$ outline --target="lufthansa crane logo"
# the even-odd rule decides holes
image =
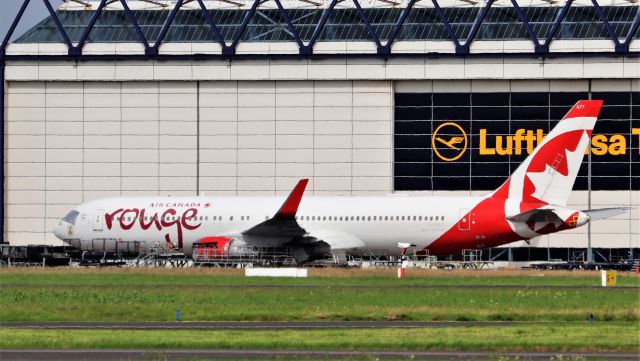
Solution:
[[[467,134],[461,126],[452,122],[445,122],[437,127],[432,137],[432,146],[435,153],[440,159],[449,162],[457,160],[466,152],[468,143]]]

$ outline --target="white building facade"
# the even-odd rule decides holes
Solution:
[[[3,48],[4,86],[4,240],[14,244],[57,244],[51,229],[74,205],[102,197],[144,195],[279,195],[288,193],[299,178],[310,178],[307,195],[362,195],[400,193],[414,195],[487,193],[503,182],[526,155],[526,145],[513,142],[515,133],[546,134],[578,98],[603,98],[606,103],[595,131],[591,161],[586,158],[569,205],[576,208],[632,207],[628,213],[572,231],[543,237],[530,243],[533,248],[582,249],[590,242],[594,248],[640,249],[640,41],[638,37],[639,5],[625,1],[601,2],[597,7],[590,1],[548,2],[380,1],[195,1],[104,1],[64,4],[55,12],[66,35],[61,34],[51,17]],[[454,135],[458,128],[470,139],[462,154],[449,155],[432,140],[436,134]]]

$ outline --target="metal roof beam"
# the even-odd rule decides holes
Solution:
[[[176,15],[180,8],[183,4],[183,0],[178,0],[175,5],[173,9],[169,14],[154,44],[153,48],[158,52],[159,47],[164,39]]]
[[[324,4],[320,2],[316,2],[309,0],[300,0],[300,1],[311,4],[315,6],[319,7],[323,5]]]
[[[389,38],[384,46],[378,49],[378,54],[385,55],[391,54],[391,47],[400,30],[408,15],[411,10],[417,1],[421,0],[410,0],[407,6],[403,11],[398,21],[395,25]]]
[[[64,0],[65,3],[70,2],[74,2],[82,5],[86,7],[87,8],[91,8],[92,6],[92,4],[81,0]]]
[[[74,53],[81,54],[82,50],[87,39],[96,22],[102,11],[106,5],[106,0],[101,0],[100,4],[92,17],[89,23],[85,28],[77,45],[74,49]]]
[[[233,5],[240,7],[242,7],[246,4],[244,4],[230,0],[219,0],[219,1]]]
[[[434,6],[434,10],[435,10],[437,15],[440,19],[446,30],[450,38],[454,43],[456,49],[460,48],[461,45],[446,16],[442,10],[437,0],[431,0]]]
[[[478,31],[490,9],[493,4],[496,0],[488,0],[486,4],[478,15],[478,16],[464,44],[464,45],[457,47],[456,51],[466,54],[470,53],[470,47],[476,36]]]
[[[398,6],[402,4],[401,3],[391,0],[378,0],[385,3],[390,4],[394,6]]]
[[[552,29],[550,31],[546,40],[542,46],[545,52],[549,52],[549,47],[555,36],[561,24],[569,10],[574,0],[567,0],[565,4],[553,25]]]
[[[245,31],[247,27],[249,22],[254,15],[258,6],[261,4],[261,0],[254,0],[253,4],[245,16],[240,26],[239,30],[237,30],[234,36],[231,46],[226,49],[227,53],[226,55],[234,55],[236,51],[237,44],[239,43],[240,39]],[[223,49],[223,53],[226,51]]]
[[[279,0],[274,0],[278,8],[280,14],[285,21],[295,40],[297,44],[299,49],[303,47],[304,45],[300,37],[298,32],[293,25],[293,24],[286,11]]]
[[[634,21],[634,22],[625,39],[624,43],[626,47],[628,53],[630,42],[633,41],[633,37],[640,27],[640,7],[638,7]]]
[[[535,53],[542,52],[545,50],[541,48],[539,40],[537,36],[523,12],[521,8],[518,4],[516,0],[511,0],[513,7],[515,13],[520,21],[523,25],[531,40],[534,46]]]
[[[153,0],[137,0],[140,1],[152,4],[163,7],[168,7],[169,5],[165,3],[161,3],[157,1]]]
[[[196,0],[200,6],[201,12],[201,16],[205,18],[207,23],[209,26],[211,31],[213,31],[215,37],[217,38],[220,45],[224,54],[228,52],[228,47],[224,39],[224,38],[215,24],[212,17],[210,13],[206,8],[202,0]]]
[[[363,22],[365,27],[369,33],[372,40],[373,40],[376,45],[377,50],[382,48],[382,46],[378,37],[371,25],[365,13],[359,3],[358,0],[352,0],[355,5],[362,22]]]
[[[299,52],[302,55],[312,55],[313,51],[313,47],[319,36],[324,28],[325,25],[336,4],[345,0],[332,0],[328,8],[323,10],[323,12],[320,21],[315,28],[310,40],[308,44],[302,47],[300,47]]]
[[[9,29],[5,36],[5,37],[0,46],[0,57],[4,56],[6,47],[17,26],[23,15],[30,1],[31,0],[24,0],[24,1]]]
[[[61,34],[66,45],[69,53],[74,53],[75,51],[70,39],[60,20],[52,6],[49,0],[43,0],[46,7],[60,34]]]
[[[621,44],[618,38],[601,8],[597,0],[592,0],[593,6],[598,16],[603,23],[608,33],[615,45],[616,52],[624,52],[625,50],[623,44]]]
[[[133,27],[140,41],[143,45],[145,49],[145,54],[150,56],[153,55],[158,55],[153,53],[153,49],[149,46],[148,40],[146,38],[132,12],[127,4],[126,0],[119,0],[122,5],[126,16],[129,22]]]

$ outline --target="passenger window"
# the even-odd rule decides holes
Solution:
[[[441,216],[441,221],[444,221],[444,216]]]
[[[430,221],[433,221],[433,216],[431,216],[430,219]]]
[[[230,216],[230,221],[233,221],[233,216]]]
[[[367,221],[371,221],[371,216],[368,216],[367,219]]]

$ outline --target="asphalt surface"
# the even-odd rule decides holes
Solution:
[[[210,322],[13,322],[0,322],[0,328],[37,329],[65,329],[70,330],[75,329],[96,330],[100,329],[111,330],[192,330],[272,330],[295,329],[300,330],[311,329],[368,329],[391,328],[426,328],[459,326],[457,327],[490,326],[510,326],[520,324],[530,324],[535,322],[489,321],[354,321],[346,321],[272,322],[254,322],[212,321]]]
[[[450,360],[494,360],[500,357],[506,357],[522,361],[529,360],[587,359],[595,358],[599,360],[638,360],[640,355],[629,353],[566,353],[562,352],[554,353],[531,352],[503,353],[479,352],[432,352],[410,351],[329,351],[284,350],[280,351],[266,350],[128,350],[120,349],[98,350],[91,349],[83,350],[0,350],[0,360],[29,361],[55,361],[59,360],[70,361],[88,360],[93,361],[150,360],[165,361],[203,359],[224,359],[228,360],[249,359],[304,359],[311,360],[315,359],[326,360],[360,358],[387,359]]]

